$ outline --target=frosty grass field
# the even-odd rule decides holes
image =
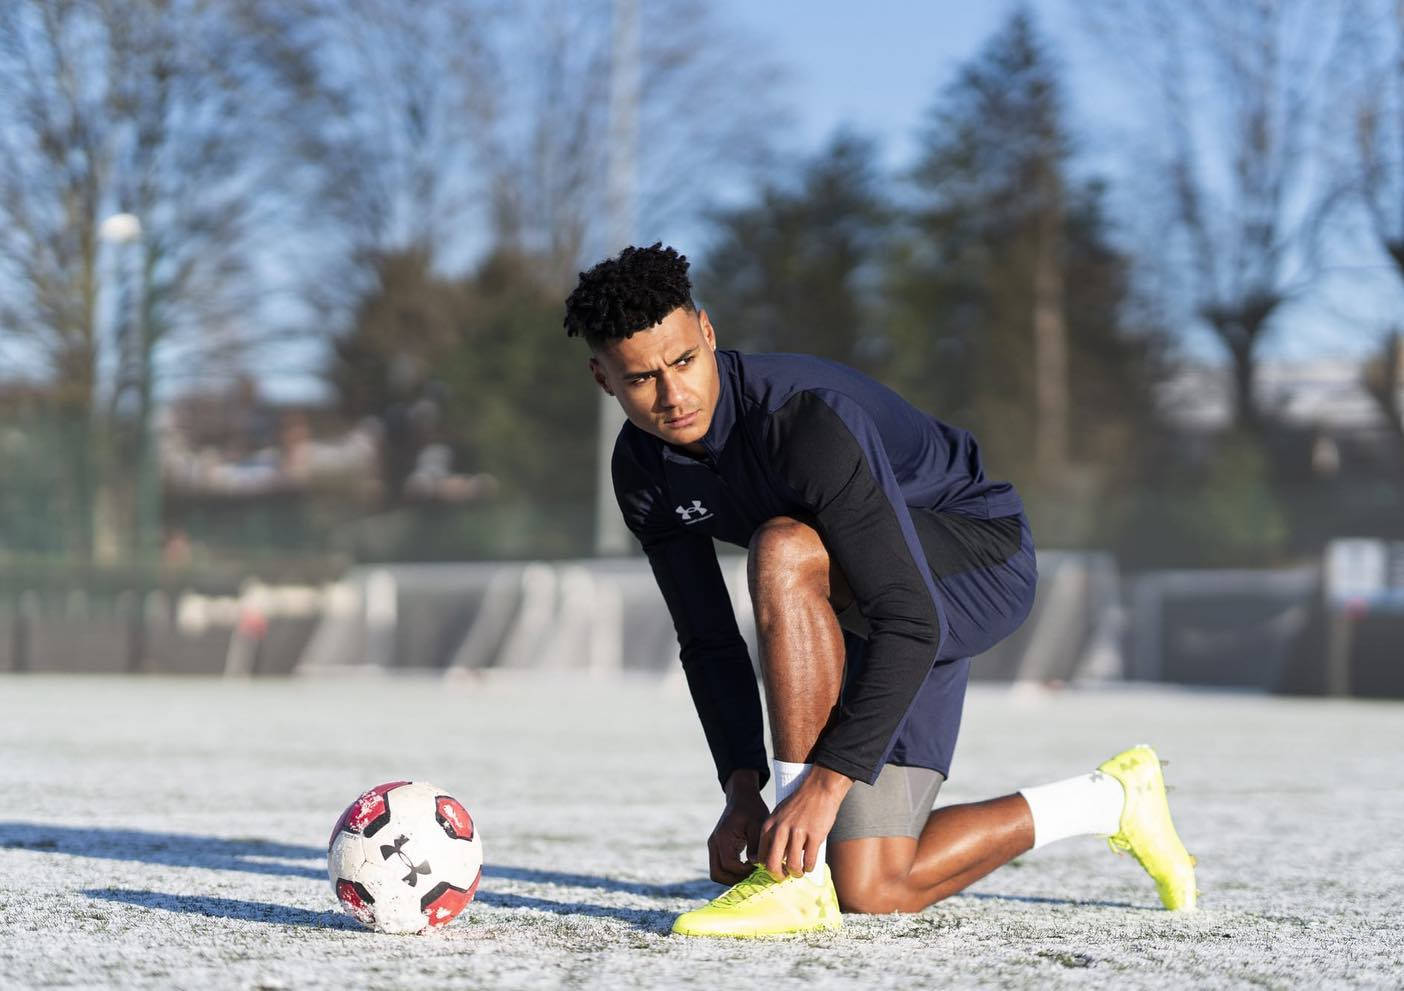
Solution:
[[[1088,838],[1027,855],[959,896],[918,915],[846,918],[843,932],[773,941],[698,941],[667,935],[673,915],[718,893],[706,878],[704,840],[720,809],[720,793],[681,679],[593,679],[547,673],[445,681],[416,678],[244,681],[0,676],[0,986],[23,987],[207,988],[580,987],[800,988],[1369,986],[1404,986],[1404,704],[1281,699],[1158,688],[1096,689],[1031,698],[998,686],[972,689],[958,761],[942,803],[986,797],[1088,768],[1127,744],[1148,740],[1166,757],[1179,829],[1200,862],[1202,910],[1190,916],[1165,913],[1136,864]],[[366,933],[338,910],[324,871],[328,829],[362,788],[404,776],[430,780],[456,793],[474,814],[484,840],[487,869],[477,899],[459,920],[429,937]]]

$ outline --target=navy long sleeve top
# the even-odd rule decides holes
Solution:
[[[1009,483],[986,481],[977,445],[969,433],[921,412],[888,388],[844,365],[805,355],[748,353],[718,349],[720,393],[699,458],[627,423],[621,428],[611,461],[614,485],[624,520],[643,546],[677,631],[686,678],[723,786],[736,768],[757,769],[763,784],[768,775],[758,686],[715,554],[714,538],[746,548],[758,526],[777,516],[803,515],[815,522],[828,551],[845,576],[870,627],[865,666],[816,746],[815,761],[858,780],[874,783],[940,647],[944,613],[910,515],[912,506],[991,518],[1022,512],[1020,498]]]

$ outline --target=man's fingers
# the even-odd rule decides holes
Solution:
[[[720,870],[732,884],[746,873],[746,867],[744,862],[741,858],[739,844],[734,840],[729,838],[722,843],[718,859]]]
[[[760,829],[758,840],[752,856],[753,862],[760,863],[768,862],[769,854],[774,842],[774,825],[768,818]]]
[[[758,820],[749,820],[745,828],[747,850],[754,861],[760,858],[760,852],[761,825]]]
[[[788,873],[792,876],[799,876],[805,872],[804,862],[806,855],[806,849],[805,834],[798,830],[789,832],[785,866]]]
[[[737,856],[734,838],[715,832],[709,839],[708,844],[710,879],[716,882],[729,884],[734,883],[744,874],[744,865]]]
[[[721,867],[717,841],[714,834],[709,840],[708,844],[709,862],[709,875],[711,880],[719,883],[723,883],[723,871]]]
[[[811,840],[806,844],[803,856],[803,872],[807,874],[813,871],[818,865],[818,850],[819,844]]]
[[[763,832],[762,841],[762,847],[768,846],[768,852],[764,857],[767,869],[774,877],[779,878],[784,876],[784,861],[789,843],[790,831],[787,826],[778,825],[767,835]]]

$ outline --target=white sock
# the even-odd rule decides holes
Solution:
[[[1019,792],[1028,804],[1033,818],[1035,835],[1034,850],[1063,838],[1084,835],[1110,835],[1119,831],[1121,814],[1125,803],[1125,793],[1120,781],[1100,771],[1094,771],[1062,781],[1023,789]]]
[[[775,790],[775,806],[779,805],[797,788],[812,768],[813,764],[787,762],[776,759],[772,761]],[[815,870],[806,873],[806,877],[815,880],[822,880],[822,868],[825,860],[827,841],[820,844],[817,854]]]

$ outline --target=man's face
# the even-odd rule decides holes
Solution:
[[[684,308],[676,308],[659,323],[628,338],[613,341],[605,348],[593,354],[588,364],[601,388],[618,399],[629,420],[641,429],[671,444],[701,453],[700,441],[710,426],[720,391],[714,332],[705,311],[691,312]]]

